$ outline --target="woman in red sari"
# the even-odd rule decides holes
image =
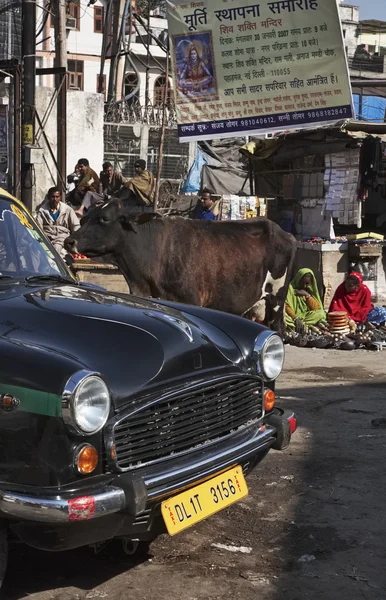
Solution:
[[[352,272],[346,279],[337,289],[330,305],[329,312],[338,311],[345,311],[348,315],[349,319],[357,323],[364,323],[368,320],[368,316],[373,307],[371,301],[371,293],[369,289],[363,282],[363,278],[359,272]]]

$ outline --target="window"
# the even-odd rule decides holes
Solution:
[[[84,62],[77,60],[68,60],[68,89],[77,89],[83,91],[84,85]]]
[[[94,32],[97,33],[103,33],[103,32],[104,10],[102,6],[94,6]]]
[[[80,30],[80,0],[71,0],[66,2],[66,18],[67,16],[66,24],[67,28],[72,29]]]
[[[347,30],[343,29],[343,37],[346,38],[346,31]]]
[[[160,107],[163,106],[164,98],[165,98],[166,80],[166,76],[161,76],[157,78],[154,84],[154,106]],[[171,96],[171,92],[170,83],[169,83],[167,95],[167,100],[166,105],[170,108]]]
[[[107,99],[106,78],[106,75],[103,75],[102,84],[102,89],[103,90],[99,91],[99,75],[97,75],[96,78],[96,89],[97,93],[103,93],[104,95],[104,100],[106,103]]]
[[[130,73],[125,75],[124,86],[124,94],[126,98],[129,95],[134,91],[138,84],[138,79],[137,75],[133,73]],[[130,104],[133,104],[137,102],[139,98],[138,91],[137,91],[135,95],[127,101],[129,105]]]

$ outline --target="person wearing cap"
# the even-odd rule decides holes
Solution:
[[[135,174],[133,178],[127,180],[124,187],[133,191],[136,195],[139,205],[151,206],[154,202],[155,190],[155,179],[151,172],[146,169],[146,163],[144,159],[140,159],[135,162]]]

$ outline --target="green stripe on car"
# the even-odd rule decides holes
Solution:
[[[3,395],[9,394],[19,400],[20,404],[17,409],[19,411],[55,417],[62,416],[62,400],[61,396],[41,391],[13,385],[8,385],[0,384],[0,394]]]

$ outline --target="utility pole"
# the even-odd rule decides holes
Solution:
[[[163,102],[162,111],[163,109],[162,120],[161,137],[160,142],[159,157],[157,174],[155,194],[154,205],[154,212],[156,212],[158,204],[160,187],[162,171],[163,163],[163,153],[166,131],[167,115],[169,95],[169,50],[167,50],[166,57],[166,63],[165,84]]]
[[[54,66],[61,71],[55,75],[55,88],[58,96],[57,101],[57,162],[59,170],[57,181],[58,186],[65,194],[65,186],[67,166],[67,62],[66,39],[66,0],[54,0],[53,6],[55,17],[55,61]]]
[[[11,82],[9,85],[8,119],[8,127],[7,144],[8,150],[7,165],[8,169],[7,190],[14,192],[15,177],[14,152],[14,131],[15,115],[14,82],[15,78],[12,73]],[[13,52],[12,43],[13,39],[12,32],[12,21],[13,13],[12,9],[8,9],[7,15],[7,51],[8,57],[13,56]]]
[[[125,0],[110,0],[112,9],[111,22],[112,23],[111,30],[110,64],[108,88],[108,103],[112,100],[116,100],[116,88],[115,84],[116,78],[116,69],[118,68],[119,56],[118,56],[121,45],[120,33],[121,29],[121,21],[123,17],[124,8],[125,4]],[[125,24],[123,24],[122,30],[125,31]]]
[[[32,210],[33,188],[33,167],[31,163],[31,154],[30,150],[34,143],[35,135],[35,91],[36,69],[36,39],[35,35],[36,25],[36,0],[22,0],[22,68],[23,91],[22,108],[22,142],[23,146],[22,155],[22,167],[21,192],[22,200],[28,209]]]
[[[150,87],[150,47],[151,43],[150,26],[150,6],[148,1],[147,14],[147,43],[146,41],[147,46],[146,69],[145,92],[145,114],[147,115],[149,109],[150,99],[149,91]]]

